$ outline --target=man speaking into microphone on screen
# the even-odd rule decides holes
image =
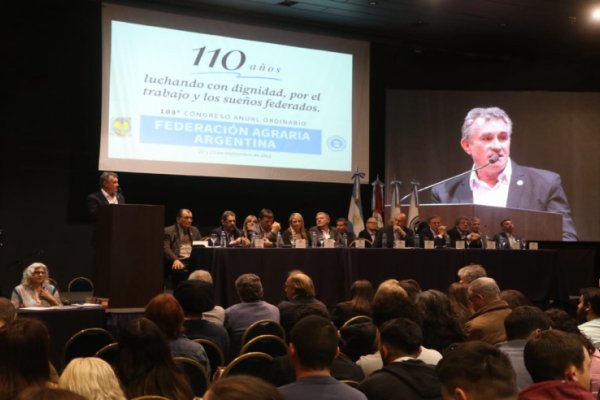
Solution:
[[[563,240],[577,240],[576,230],[570,215],[569,205],[558,174],[545,170],[521,166],[510,159],[510,149],[512,129],[512,121],[505,111],[496,107],[476,108],[469,111],[462,127],[462,137],[460,143],[463,150],[472,157],[474,164],[471,173],[432,188],[433,201],[439,203],[468,203],[493,206],[553,212],[563,214]]]

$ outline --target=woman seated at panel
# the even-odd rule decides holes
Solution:
[[[258,221],[257,217],[254,215],[250,214],[244,219],[243,226],[243,231],[244,235],[247,239],[252,240],[253,236],[256,234]]]
[[[47,267],[43,263],[35,262],[27,267],[23,272],[21,284],[15,287],[12,293],[11,300],[16,308],[31,307],[45,307],[58,306],[62,304],[60,298],[57,288],[52,285],[49,280],[49,272]]]
[[[308,236],[306,228],[305,228],[303,216],[299,213],[292,213],[289,218],[288,223],[288,228],[281,234],[285,245],[292,245],[292,247],[295,247],[295,241],[298,239],[303,239],[307,241],[307,247],[308,245]]]

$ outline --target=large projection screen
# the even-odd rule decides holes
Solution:
[[[184,175],[347,183],[352,171],[359,170],[368,176],[369,76],[369,46],[367,42],[256,27],[108,4],[103,4],[103,98],[99,168],[103,170]]]
[[[424,187],[472,168],[473,161],[460,147],[461,127],[468,111],[474,107],[498,106],[505,110],[513,121],[513,127],[510,152],[511,159],[521,165],[548,170],[559,174],[570,205],[571,215],[576,225],[579,241],[600,240],[600,212],[597,205],[600,201],[600,141],[597,137],[600,133],[600,93],[594,92],[504,91],[394,90],[387,91],[386,101],[386,178],[403,181],[402,191],[406,193],[410,192],[410,183],[414,178]],[[432,202],[429,189],[419,195],[422,203]],[[452,227],[454,221],[444,221]]]

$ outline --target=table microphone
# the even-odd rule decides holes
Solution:
[[[494,154],[489,158],[487,163],[479,167],[465,171],[461,173],[430,185],[423,188],[418,189],[417,193],[427,190],[433,187],[462,176],[466,174],[480,170],[498,161],[500,157],[496,154]],[[412,192],[404,196],[400,201],[401,202],[411,196]]]

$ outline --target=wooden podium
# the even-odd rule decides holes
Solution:
[[[163,257],[164,215],[164,206],[150,205],[122,204],[124,205],[106,205],[98,208],[96,220],[95,249],[94,296],[99,297],[109,298],[109,307],[144,307],[150,299],[164,290]]]
[[[511,219],[515,225],[515,234],[529,241],[562,241],[562,215],[557,213],[509,208],[469,204],[420,204],[419,209],[420,221],[426,221],[427,217],[433,215],[440,215],[443,224],[450,229],[454,227],[456,218],[460,216],[473,217],[479,217],[481,221],[481,231],[491,237],[501,231],[500,222],[505,219]],[[408,206],[402,206],[402,211],[408,214]]]

